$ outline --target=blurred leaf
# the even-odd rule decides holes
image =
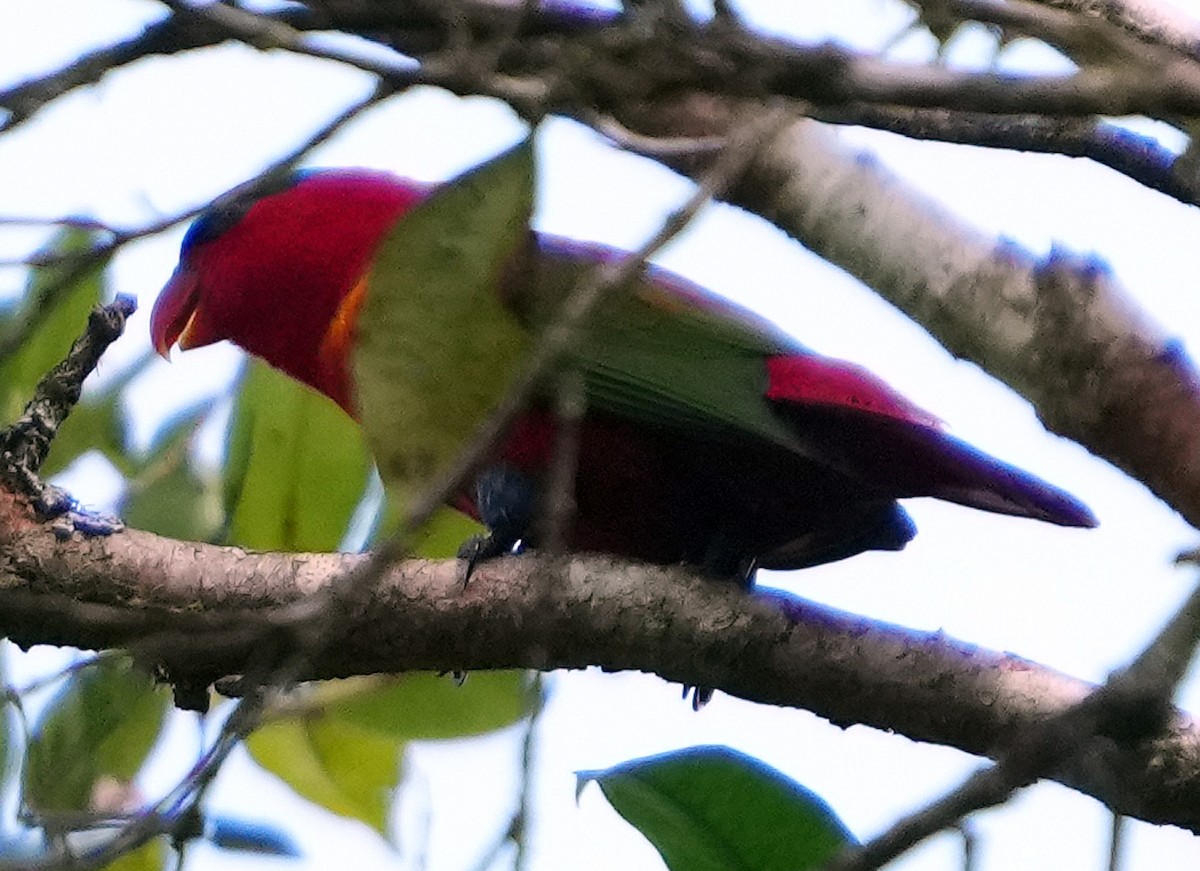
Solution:
[[[216,498],[212,490],[199,476],[188,459],[186,451],[180,451],[163,459],[162,465],[154,469],[144,481],[137,481],[127,490],[118,513],[130,527],[181,540],[209,541],[219,526],[219,518],[215,509]]]
[[[77,403],[55,437],[49,456],[40,473],[46,478],[63,470],[77,458],[92,449],[98,450],[126,477],[133,476],[139,460],[130,455],[130,448],[126,442],[125,414],[121,404],[121,398],[126,387],[145,370],[154,357],[153,353],[147,353],[105,384],[103,391],[91,392]]]
[[[124,474],[129,474],[134,466],[125,456],[123,418],[118,395],[108,393],[98,399],[84,400],[77,404],[56,435],[48,458],[41,471],[43,477],[49,477],[63,470],[80,456],[92,449],[100,450]]]
[[[32,736],[26,757],[24,780],[25,801],[37,812],[88,810],[94,785],[104,776],[128,782],[140,769],[160,733],[171,695],[126,660],[108,657],[72,676],[43,712]]]
[[[146,843],[137,849],[126,853],[104,867],[105,871],[160,871],[167,866],[168,849],[166,839],[159,837]]]
[[[403,743],[349,723],[319,717],[281,720],[265,724],[250,735],[246,743],[247,749],[258,764],[283,780],[300,796],[339,815],[363,821],[385,837],[393,792],[399,778],[401,753]]]
[[[459,547],[472,536],[486,531],[483,526],[468,516],[448,506],[443,506],[437,510],[429,521],[411,541],[410,552],[414,557],[429,559],[447,559],[456,557]],[[385,499],[374,528],[368,540],[368,547],[385,539],[396,530],[401,517],[390,502]]]
[[[484,526],[466,515],[448,507],[443,507],[436,512],[418,535],[414,537],[412,552],[415,557],[430,559],[441,559],[456,558],[460,546],[474,535],[487,532]]]
[[[150,457],[142,461],[132,476],[118,510],[125,521],[131,527],[178,539],[207,541],[212,538],[220,522],[213,486],[201,478],[190,461],[188,448],[193,435],[213,406],[212,400],[205,400],[194,405],[168,422],[155,438],[156,447]]]
[[[362,423],[390,500],[401,510],[408,509],[414,487],[433,476],[472,434],[503,394],[530,338],[505,303],[501,282],[528,238],[533,196],[533,153],[528,139],[501,156],[439,188],[396,222],[377,249],[357,326],[352,369]]]
[[[0,803],[10,794],[9,790],[17,771],[16,764],[19,760],[22,747],[18,724],[13,706],[6,700],[0,700],[0,763]],[[8,680],[8,657],[12,653],[7,642],[0,646],[0,684],[7,692],[11,689]]]
[[[703,746],[631,761],[604,771],[578,772],[579,788],[594,779],[614,808],[654,844],[670,871],[799,871],[820,867],[853,837],[823,799],[754,758],[722,746]]]
[[[0,362],[0,421],[7,423],[17,418],[30,398],[39,379],[66,355],[73,342],[83,332],[89,313],[105,296],[104,270],[107,264],[106,260],[86,270],[74,283],[57,286],[75,268],[70,265],[33,268],[21,308],[3,322],[5,336],[12,330],[23,330],[27,321],[43,306],[35,325],[15,352]],[[46,250],[52,252],[82,251],[92,247],[96,238],[91,234],[76,230],[66,230],[56,236]]]
[[[478,735],[504,728],[526,717],[532,708],[532,691],[527,673],[520,671],[473,672],[462,685],[444,676],[440,677],[430,673],[412,673],[388,679],[369,678],[345,680],[329,686],[328,691],[333,699],[323,708],[327,716],[403,740],[439,740]],[[368,692],[356,693],[341,698],[347,687],[383,682],[383,686]]]
[[[258,549],[296,551],[333,551],[338,547],[364,491],[371,462],[359,427],[329,400],[256,359],[249,363],[240,384],[230,431],[225,476],[225,507],[230,522],[229,543]]]

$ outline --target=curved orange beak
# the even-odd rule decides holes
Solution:
[[[181,349],[186,349],[207,343],[196,340],[194,327],[199,309],[199,279],[194,271],[180,264],[158,297],[152,310],[150,332],[154,348],[159,355],[169,360],[170,348],[178,343]]]

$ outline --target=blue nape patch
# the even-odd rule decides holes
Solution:
[[[212,205],[195,219],[186,232],[181,244],[180,253],[183,258],[198,245],[216,239],[240,222],[253,205],[263,198],[291,188],[315,171],[310,169],[297,170],[280,175],[273,183],[269,182],[263,187],[260,182],[251,181],[234,188],[216,199]]]

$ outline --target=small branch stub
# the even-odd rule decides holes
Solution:
[[[65,538],[77,531],[87,535],[108,535],[124,529],[123,523],[116,517],[83,511],[69,494],[57,487],[44,483],[38,475],[58,431],[80,398],[84,381],[95,369],[104,351],[122,334],[127,320],[136,310],[136,302],[132,297],[120,295],[110,304],[96,307],[91,314],[84,332],[75,342],[65,358],[41,379],[20,419],[0,432],[0,482],[15,492],[26,495],[41,518],[54,520],[54,531],[58,537]]]

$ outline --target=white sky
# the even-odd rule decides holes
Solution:
[[[1175,552],[1196,542],[1188,527],[1146,491],[1075,445],[1047,436],[1024,401],[946,351],[868,291],[753,217],[722,205],[711,209],[659,259],[702,284],[756,306],[816,350],[862,362],[948,422],[958,435],[1079,495],[1102,520],[1097,532],[1070,531],[925,501],[909,504],[921,534],[902,554],[872,554],[810,571],[762,579],[836,607],[1018,653],[1083,678],[1098,680],[1136,651],[1186,593],[1192,578],[1169,567]],[[0,215],[88,214],[131,225],[210,198],[248,175],[369,87],[368,77],[332,64],[230,47],[142,63],[66,100],[0,143]],[[696,743],[726,743],[762,758],[823,796],[863,838],[950,786],[980,763],[963,754],[856,727],[844,732],[807,713],[752,705],[720,695],[699,715],[679,700],[679,689],[650,676],[590,673],[555,674],[552,699],[541,729],[534,844],[536,869],[659,868],[656,853],[609,810],[593,786],[575,807],[573,772]],[[1044,252],[1054,240],[1078,251],[1100,253],[1145,308],[1194,351],[1200,347],[1200,295],[1192,279],[1200,213],[1082,160],[973,150],[853,130],[845,138],[878,151],[886,163],[975,225]],[[399,860],[353,825],[328,823],[288,801],[281,787],[240,764],[223,776],[213,799],[223,811],[282,820],[309,854],[307,867],[344,867],[350,847],[364,850],[357,867],[406,867],[422,828],[420,804],[431,797],[429,869],[465,869],[507,819],[517,752],[514,732],[473,742],[423,746],[409,756],[416,787],[407,795]],[[689,183],[644,160],[612,152],[584,128],[558,121],[544,132],[540,225],[558,233],[636,246],[689,191]],[[375,110],[310,159],[314,165],[373,165],[424,179],[446,178],[511,142],[521,129],[505,106],[424,89]],[[983,870],[1099,868],[1106,853],[1107,814],[1098,804],[1053,784],[1030,789],[1008,808],[979,817]],[[133,0],[0,0],[0,86],[40,72],[160,15],[161,6]],[[881,0],[785,4],[743,3],[759,26],[802,38],[841,33],[867,48],[884,43],[904,19]],[[218,386],[238,365],[235,351],[213,347],[157,364],[133,399],[136,431],[143,440],[163,414]],[[149,305],[173,264],[181,230],[130,247],[113,266],[115,289],[139,296],[143,309],[104,365],[109,372],[144,352]],[[1190,867],[1200,863],[1200,844],[1188,833],[1133,824],[1126,869]],[[956,842],[944,836],[893,866],[909,870],[955,868]],[[113,479],[94,464],[70,481],[84,500],[110,500]],[[1057,61],[1046,50],[1014,46],[1004,63],[1044,67]],[[0,258],[26,251],[30,233],[0,231]],[[172,736],[177,761],[194,745],[194,731],[183,723]],[[952,52],[950,61],[977,56],[985,40],[977,33]],[[198,850],[193,868],[231,867],[222,854]],[[0,298],[21,286],[18,272],[0,269]],[[1181,704],[1200,708],[1200,690],[1193,680],[1183,689]],[[928,44],[912,36],[898,54],[919,58]],[[177,772],[162,770],[149,777],[148,789],[167,787]],[[245,859],[234,867],[269,868],[270,861]]]

